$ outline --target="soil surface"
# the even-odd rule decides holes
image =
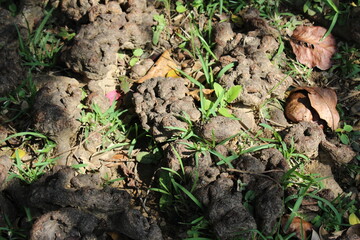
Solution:
[[[283,106],[290,88],[300,85],[323,85],[323,79],[328,78],[327,86],[336,89],[340,99],[351,96],[342,102],[347,120],[359,130],[359,99],[350,95],[351,84],[338,82],[325,71],[314,70],[311,76],[312,84],[287,73],[284,61],[271,59],[279,50],[281,32],[277,30],[253,8],[246,8],[238,14],[244,22],[239,25],[231,21],[231,14],[213,15],[212,50],[218,61],[211,66],[216,74],[223,68],[234,63],[217,81],[225,90],[240,84],[243,91],[227,106],[233,117],[215,116],[204,117],[201,107],[198,85],[179,74],[156,74],[143,81],[137,81],[157,66],[161,53],[170,51],[171,63],[201,83],[207,84],[200,62],[191,52],[203,44],[196,35],[184,48],[179,33],[192,31],[191,22],[184,13],[168,19],[166,29],[161,33],[158,45],[153,43],[154,29],[158,24],[153,17],[167,12],[159,2],[142,0],[114,1],[83,0],[79,1],[51,0],[44,5],[43,1],[28,1],[18,6],[24,14],[12,15],[10,11],[0,7],[0,96],[5,96],[19,87],[27,76],[29,67],[25,66],[19,51],[19,37],[29,39],[27,28],[36,29],[43,18],[45,9],[54,8],[49,31],[59,32],[62,27],[76,36],[65,42],[57,57],[55,66],[40,68],[32,72],[32,79],[36,87],[32,105],[20,103],[22,109],[29,107],[31,111],[13,122],[11,113],[2,110],[0,118],[0,227],[13,228],[24,234],[23,239],[129,239],[137,240],[182,239],[189,237],[190,222],[201,216],[206,220],[207,227],[198,226],[208,239],[253,239],[254,230],[268,236],[275,234],[281,219],[289,210],[284,200],[296,194],[296,186],[285,188],[282,182],[294,165],[269,139],[274,136],[273,130],[259,126],[260,122],[271,127],[290,150],[309,158],[304,170],[324,178],[324,189],[315,194],[329,201],[334,200],[338,194],[349,193],[350,198],[358,202],[354,205],[360,210],[360,184],[359,161],[355,158],[359,153],[359,138],[354,140],[354,145],[345,145],[340,142],[338,135],[326,127],[313,122],[292,123],[285,117]],[[15,170],[13,153],[24,138],[16,137],[2,141],[13,133],[31,131],[43,134],[57,144],[51,155],[57,159],[38,180],[29,183],[9,177]],[[116,109],[127,110],[120,118],[126,126],[136,129],[126,135],[118,129],[108,139],[118,139],[122,136],[125,144],[113,147],[114,143],[103,141],[107,126],[93,128],[85,135],[84,124],[78,119],[83,119],[84,114],[96,111],[105,112],[110,108],[112,99],[107,96],[108,92],[115,92],[119,98],[115,100]],[[170,199],[155,190],[162,188],[170,172],[177,174],[182,182],[178,200]],[[321,211],[318,206],[303,203],[298,211],[314,217]],[[208,20],[205,14],[195,12],[197,25],[201,30]],[[348,235],[345,231],[336,239],[355,239],[358,230],[349,228]],[[136,49],[144,50],[136,64],[130,64]],[[214,93],[207,94],[205,89],[200,89],[211,100],[216,100]],[[191,201],[188,194],[181,190],[182,185],[197,201]],[[347,169],[351,164],[357,172],[351,175]],[[243,151],[252,147],[267,145],[252,151]],[[279,59],[292,58],[283,52]],[[30,166],[36,159],[23,162]],[[129,144],[136,138],[135,145]]]

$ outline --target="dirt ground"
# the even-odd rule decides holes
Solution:
[[[309,159],[305,166],[307,173],[325,177],[323,181],[324,189],[315,194],[330,202],[339,194],[349,193],[356,209],[360,209],[360,183],[359,162],[356,158],[359,149],[341,143],[337,134],[316,122],[293,123],[287,119],[281,106],[288,96],[288,90],[300,86],[310,85],[334,88],[342,105],[346,105],[344,116],[359,130],[358,96],[351,97],[353,84],[344,79],[336,81],[326,71],[314,70],[308,83],[285,72],[284,61],[274,61],[268,57],[276,55],[280,46],[279,38],[282,32],[276,30],[253,8],[246,8],[240,14],[243,24],[231,22],[229,14],[213,15],[212,50],[218,61],[213,63],[212,69],[215,73],[235,62],[217,81],[225,90],[237,85],[242,85],[242,92],[229,106],[233,118],[217,115],[205,119],[200,107],[199,87],[187,78],[168,74],[167,65],[156,70],[152,77],[146,78],[161,57],[170,58],[169,64],[205,84],[205,75],[201,67],[202,63],[191,54],[193,48],[204,44],[196,35],[186,47],[181,47],[183,40],[177,33],[192,31],[191,23],[184,13],[167,20],[166,30],[161,33],[158,45],[153,43],[155,21],[153,16],[167,12],[162,5],[154,1],[136,0],[100,1],[92,0],[70,1],[61,0],[39,1],[32,0],[21,4],[22,13],[14,16],[6,9],[0,8],[0,96],[5,96],[23,82],[28,73],[19,54],[19,35],[26,39],[28,28],[35,29],[44,17],[44,9],[54,8],[51,18],[51,31],[58,32],[65,27],[69,33],[76,33],[74,38],[66,42],[56,59],[56,66],[41,68],[31,74],[37,91],[30,112],[14,122],[10,113],[1,111],[0,141],[17,132],[32,131],[44,134],[57,144],[51,155],[57,159],[38,180],[28,184],[16,178],[6,180],[15,170],[13,152],[24,138],[16,137],[0,143],[0,227],[16,229],[8,239],[138,239],[252,239],[254,229],[265,236],[273,236],[282,217],[290,211],[284,202],[298,190],[295,186],[285,188],[282,182],[293,166],[280,150],[273,145],[237,155],[240,147],[244,150],[255,146],[251,141],[258,138],[269,139],[274,136],[271,129],[260,127],[261,123],[272,127],[285,144]],[[140,129],[123,137],[127,147],[114,147],[108,142],[105,148],[102,144],[104,132],[95,127],[85,138],[82,122],[84,112],[93,112],[95,103],[103,113],[110,108],[108,93],[117,91],[116,108],[128,111],[120,117],[125,125]],[[183,175],[182,183],[198,201],[191,201],[185,191],[180,194],[189,204],[182,204],[181,199],[171,200],[152,188],[159,189],[164,178],[162,167]],[[207,223],[207,227],[198,226],[207,238],[189,238],[189,224],[196,216],[203,216]],[[313,216],[320,212],[317,202],[306,201],[300,207],[299,212]],[[204,14],[196,13],[197,26],[202,29],[208,20]],[[129,63],[136,48],[144,52],[133,67]],[[333,239],[356,239],[360,233],[345,233]],[[357,166],[354,175],[347,173],[347,165]],[[129,144],[137,133],[138,137],[133,147]],[[263,139],[258,145],[272,144]],[[289,58],[284,51],[279,59]],[[140,158],[142,153],[150,153],[147,158]],[[172,208],[167,203],[180,203]],[[118,136],[124,134],[120,130],[114,134]],[[359,146],[359,138],[353,142]],[[204,139],[200,145],[196,139]],[[264,108],[268,116],[264,117]]]

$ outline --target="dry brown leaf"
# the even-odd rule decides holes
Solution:
[[[187,93],[187,94],[195,99],[195,100],[200,101],[200,97],[199,94],[200,90],[198,89],[191,91]],[[211,95],[214,91],[214,89],[204,89],[202,90],[205,96],[207,96]]]
[[[322,70],[327,70],[332,66],[331,59],[332,55],[336,52],[336,42],[334,37],[330,33],[325,39],[321,40],[325,33],[326,33],[327,29],[319,26],[298,26],[294,31],[291,37],[290,43],[298,61],[303,64],[311,68],[315,67],[315,66]]]
[[[293,91],[289,96],[287,100],[285,111],[286,117],[290,120],[294,122],[299,122],[304,121],[308,122],[313,121],[313,115],[311,111],[311,106],[310,101],[306,93],[305,93],[301,91]]]
[[[135,81],[137,83],[142,83],[147,80],[151,78],[158,77],[165,77],[169,71],[177,68],[177,64],[172,60],[170,56],[170,52],[167,50],[164,51],[164,52],[155,63],[151,68],[146,75]]]
[[[290,94],[287,100],[285,110],[285,114],[287,118],[294,122],[307,121],[312,121],[321,122],[321,120],[325,121],[328,127],[329,127],[333,130],[337,129],[340,119],[338,111],[336,109],[337,100],[337,96],[334,90],[328,88],[312,87],[300,87],[293,90]]]
[[[304,89],[310,94],[308,94],[311,104],[311,105],[316,111],[319,115],[320,119],[322,119],[326,121],[328,126],[333,130],[336,130],[338,126],[340,118],[339,114],[336,108],[337,100],[337,96],[334,90],[330,89],[331,88],[309,87],[304,87]]]
[[[286,234],[295,232],[298,239],[307,239],[307,237],[312,231],[312,224],[304,220],[299,217],[294,217],[287,230],[285,230],[285,227],[289,218],[289,215],[286,215],[281,218],[281,224],[283,229]]]

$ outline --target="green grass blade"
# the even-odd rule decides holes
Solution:
[[[41,138],[46,139],[48,139],[48,137],[42,134],[33,132],[19,132],[21,133],[17,133],[13,134],[2,140],[0,140],[0,143],[7,141],[12,138],[16,137],[29,135],[32,136]]]
[[[307,195],[313,198],[323,202],[324,203],[329,206],[329,207],[334,213],[336,217],[337,223],[339,225],[343,224],[342,223],[342,217],[338,211],[334,206],[332,203],[327,200],[323,198],[311,193],[307,193]]]
[[[328,36],[329,36],[333,29],[337,21],[339,15],[338,11],[334,16],[334,18],[332,20],[331,24],[329,28],[322,38],[321,38],[320,42],[321,41],[327,37]]]
[[[38,27],[35,32],[35,35],[33,41],[33,42],[35,46],[38,42],[39,43],[41,37],[42,31],[43,31],[46,24],[51,16],[54,9],[53,7],[49,12],[47,12],[44,18]]]
[[[277,145],[275,144],[265,144],[263,145],[262,145],[251,147],[247,149],[241,151],[240,154],[240,155],[243,154],[247,153],[254,152],[264,149],[271,148],[273,148]]]
[[[189,191],[181,185],[176,182],[173,183],[188,196],[199,208],[203,209],[203,207],[200,201]]]
[[[284,229],[284,231],[287,231],[290,225],[298,210],[302,203],[304,196],[300,196],[297,200],[294,206],[291,210],[292,212],[289,217],[289,218],[286,223]]]
[[[235,66],[235,63],[233,62],[234,63],[230,63],[221,69],[217,75],[216,79],[220,79],[227,71]]]

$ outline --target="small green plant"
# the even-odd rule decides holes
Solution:
[[[4,221],[5,219],[6,226],[0,227],[0,240],[23,240],[28,239],[24,229],[19,229],[15,227],[13,227],[13,224],[12,224],[7,216],[4,216]]]
[[[353,127],[352,126],[345,123],[344,122],[344,126],[341,128],[336,129],[335,132],[337,132],[338,136],[339,136],[340,140],[343,144],[349,145],[350,144],[350,140],[349,136],[352,132],[353,131]]]
[[[212,100],[205,99],[205,105],[204,109],[209,112],[213,115],[216,116],[216,112],[217,112],[226,117],[234,117],[230,112],[228,108],[226,108],[228,104],[229,104],[235,100],[240,94],[242,90],[242,86],[238,85],[233,86],[226,90],[219,84],[218,83],[214,83],[214,89],[216,97],[217,98],[215,102],[210,101]]]
[[[28,37],[24,40],[18,29],[19,45],[19,53],[23,60],[25,66],[28,66],[32,69],[41,69],[45,67],[51,67],[55,65],[57,55],[60,51],[63,45],[61,41],[59,36],[46,30],[45,28],[51,16],[54,9],[50,9],[52,10],[45,12],[45,16],[39,26],[32,32],[28,31]]]
[[[15,151],[13,155],[14,159],[13,167],[9,176],[9,179],[18,178],[25,182],[29,184],[38,179],[53,164],[56,159],[51,157],[50,155],[52,151],[56,146],[55,142],[51,141],[49,138],[42,134],[34,132],[22,132],[11,135],[0,142],[1,143],[5,142],[12,138],[22,137],[22,144]],[[19,151],[23,148],[23,149],[27,148],[32,150],[32,159],[25,162],[22,159],[22,155],[23,150]],[[35,145],[39,146],[37,150],[33,149]],[[28,147],[31,143],[32,147]]]
[[[138,48],[140,49],[137,49],[133,50],[133,56],[130,60],[129,64],[132,68],[137,62],[141,59],[139,59],[143,54],[144,53],[142,49]]]
[[[157,25],[153,27],[153,36],[152,41],[154,45],[157,45],[159,42],[160,36],[162,32],[165,28],[167,24],[166,21],[166,20],[163,14],[159,15],[154,15],[153,19],[157,22],[159,23]]]
[[[176,4],[176,11],[179,13],[185,13],[183,12],[187,11],[186,5],[185,7],[180,1],[177,1]]]
[[[233,86],[226,90],[219,84],[212,79],[214,79],[213,74],[211,68],[207,68],[207,64],[203,63],[202,65],[204,70],[205,75],[208,80],[208,85],[212,85],[215,92],[216,100],[212,101],[206,98],[203,91],[206,87],[204,85],[189,75],[179,69],[178,71],[182,74],[198,87],[199,87],[200,103],[200,111],[202,115],[203,120],[209,119],[212,116],[217,116],[217,113],[227,117],[234,117],[226,107],[228,105],[237,98],[240,94],[242,90],[242,86],[238,85]],[[231,62],[221,70],[218,74],[216,78],[217,79],[221,78],[222,75],[232,67],[235,65]],[[210,69],[210,71],[206,70]]]
[[[155,0],[158,2],[163,3],[164,6],[166,11],[167,15],[170,16],[171,6],[171,1],[169,0]]]
[[[317,227],[323,226],[327,231],[339,231],[345,228],[344,218],[349,214],[356,212],[356,201],[350,198],[351,193],[337,196],[334,200],[330,201],[322,197],[319,193],[324,187],[322,181],[326,178],[320,178],[313,174],[303,174],[296,171],[298,166],[296,166],[291,169],[283,176],[282,181],[283,187],[286,188],[290,187],[297,190],[297,193],[289,196],[284,200],[285,204],[291,212],[289,219],[286,224],[285,229],[286,230],[294,217],[299,216],[306,218],[299,212],[302,202],[305,198],[310,198],[316,200],[321,211],[311,221],[314,226]]]
[[[318,13],[322,13],[325,17],[325,19],[327,19],[332,22],[331,23],[328,29],[328,30],[323,37],[323,39],[329,35],[332,31],[336,24],[343,24],[348,20],[350,13],[350,5],[345,3],[340,2],[336,5],[333,0],[307,0],[303,6],[303,11],[311,16],[312,16]]]
[[[177,139],[181,139],[186,140],[193,138],[198,139],[199,137],[195,134],[194,129],[193,123],[191,120],[189,115],[185,112],[183,112],[182,115],[176,117],[187,124],[189,126],[186,128],[175,127],[169,126],[165,126],[165,128],[179,131],[180,133],[179,135],[175,135],[168,141],[173,141]]]
[[[203,216],[200,216],[200,217],[194,220],[189,223],[183,223],[181,224],[186,225],[191,227],[187,232],[188,238],[183,239],[186,240],[196,240],[194,239],[203,240],[212,240],[212,238],[207,238],[203,236],[205,236],[210,235],[205,232],[209,230],[209,223],[207,219]]]

